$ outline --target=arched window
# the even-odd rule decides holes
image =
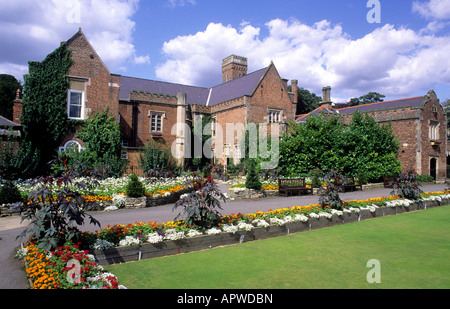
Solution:
[[[84,149],[83,148],[79,142],[75,140],[70,140],[66,142],[64,146],[59,148],[59,151],[62,152],[69,151],[76,152],[80,152]]]

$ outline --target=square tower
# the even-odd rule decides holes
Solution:
[[[248,65],[247,62],[247,58],[235,55],[231,55],[224,59],[223,60],[222,65],[223,79],[223,83],[236,79],[243,76],[247,74]]]

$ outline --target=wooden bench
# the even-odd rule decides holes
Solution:
[[[393,188],[393,186],[398,177],[399,176],[383,176],[384,187],[387,188]]]
[[[335,183],[340,186],[342,187],[343,192],[346,192],[348,188],[351,191],[357,190],[358,187],[362,192],[362,184],[356,184],[355,180],[353,176],[350,176],[346,177],[346,176],[342,179],[335,179]]]
[[[313,188],[311,187],[307,187],[306,184],[305,178],[279,178],[278,180],[279,194],[281,196],[286,196],[286,197],[291,193],[298,193],[300,194],[304,192],[309,193],[307,192],[313,193]]]

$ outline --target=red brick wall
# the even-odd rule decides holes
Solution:
[[[69,70],[69,76],[88,78],[85,103],[86,109],[90,109],[94,113],[102,111],[108,106],[112,115],[118,115],[119,111],[118,103],[120,79],[119,75],[112,75],[102,61],[83,34],[78,33],[68,41],[68,47],[71,51],[71,55],[74,63]]]
[[[268,108],[279,109],[283,111],[283,121],[290,121],[294,120],[295,112],[295,104],[292,103],[291,98],[287,91],[286,87],[274,66],[272,64],[269,68],[264,78],[257,88],[253,96],[248,99],[248,109],[247,111],[249,123],[268,123]]]

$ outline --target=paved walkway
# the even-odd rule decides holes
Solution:
[[[16,250],[20,245],[20,241],[15,239],[17,235],[19,235],[26,225],[20,223],[20,218],[16,216],[0,218],[0,289],[25,289],[29,288],[24,269],[23,263],[13,258]],[[100,221],[102,228],[107,225],[124,224],[139,222],[163,222],[172,221],[179,212],[173,210],[173,204],[156,207],[132,210],[122,210],[111,212],[101,212],[91,213],[96,219]],[[220,214],[226,215],[234,213],[252,213],[258,211],[266,211],[273,209],[296,206],[303,206],[318,203],[318,195],[308,195],[299,197],[271,197],[254,200],[248,200],[228,201],[222,204],[223,209]],[[380,188],[362,191],[350,192],[340,194],[341,199],[346,200],[363,200],[369,198],[386,196],[390,195],[391,189]],[[422,191],[442,191],[446,188],[445,184],[423,185]],[[88,231],[94,231],[100,229],[96,226],[85,225],[82,229]],[[227,188],[222,184],[220,187],[224,192]]]

